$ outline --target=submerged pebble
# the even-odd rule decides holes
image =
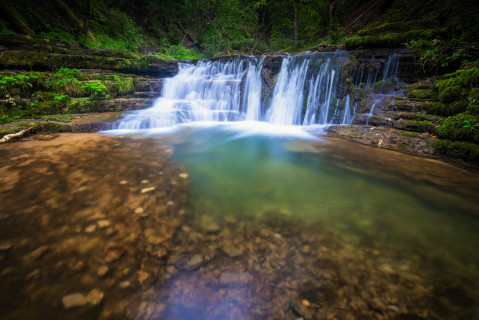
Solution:
[[[109,271],[110,270],[108,266],[104,265],[102,266],[100,266],[97,271],[97,275],[100,277],[102,277],[106,275]]]
[[[125,249],[121,246],[115,245],[111,245],[104,249],[104,251],[105,261],[108,263],[114,262],[118,260],[122,257],[125,252]]]
[[[97,305],[103,300],[104,294],[103,292],[98,289],[92,289],[94,290],[90,291],[87,297],[88,302],[92,305]]]
[[[97,226],[94,224],[88,226],[84,229],[85,233],[94,233],[92,232],[96,231]]]
[[[8,251],[12,249],[12,245],[10,243],[6,243],[4,244],[0,244],[0,252],[4,252]]]
[[[65,309],[69,309],[74,307],[78,307],[86,305],[88,301],[84,294],[78,293],[73,293],[75,294],[68,295],[64,297],[63,296],[62,302]]]
[[[151,192],[155,190],[155,187],[149,187],[147,188],[143,188],[140,193],[143,194]]]

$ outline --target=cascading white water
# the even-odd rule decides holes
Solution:
[[[259,63],[255,63],[255,61],[248,61],[248,69],[245,83],[243,105],[243,110],[246,110],[246,120],[253,121],[259,121],[261,116],[261,95],[262,87],[261,70],[264,62],[265,56],[261,56]]]
[[[243,59],[237,58],[226,61],[200,61],[196,64],[180,63],[178,75],[165,80],[162,95],[156,100],[151,108],[129,114],[116,125],[116,129],[143,129],[172,126],[179,124],[197,121],[262,121],[280,125],[351,124],[358,104],[347,94],[340,94],[343,82],[342,69],[348,59],[347,54],[343,51],[317,54],[303,54],[292,57],[288,56],[283,58],[281,69],[276,79],[271,96],[265,96],[265,84],[263,84],[262,70],[265,57]],[[397,74],[398,64],[397,56],[393,55],[383,67],[383,80],[392,73]],[[367,85],[376,80],[379,70],[366,75]],[[360,78],[364,78],[362,72]]]
[[[156,99],[152,107],[127,116],[118,125],[117,129],[141,129],[171,126],[181,123],[196,121],[233,121],[244,120],[244,115],[241,109],[241,85],[242,79],[246,72],[243,61],[238,58],[227,62],[213,61],[199,61],[197,65],[180,63],[178,75],[172,78],[166,79],[161,97]],[[251,96],[259,96],[259,93],[252,92]],[[253,74],[252,80],[256,79]]]
[[[301,61],[299,68],[290,62],[290,58],[288,57],[283,60],[282,67],[277,80],[270,106],[266,119],[269,123],[287,125],[298,124],[299,118],[300,120],[304,97],[303,89],[308,67],[308,60]],[[293,58],[291,62],[295,62]]]

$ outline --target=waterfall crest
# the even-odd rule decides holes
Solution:
[[[346,79],[343,71],[349,60],[345,51],[323,53],[306,53],[295,56],[284,56],[279,74],[274,79],[272,87],[268,86],[262,74],[265,57],[232,58],[226,61],[199,61],[195,64],[191,63],[180,63],[178,75],[165,80],[161,96],[155,100],[152,107],[129,114],[115,125],[115,129],[146,129],[171,126],[198,121],[262,121],[280,125],[351,124],[356,111],[357,104],[344,89],[349,81],[373,85],[380,73],[384,82],[390,74],[397,73],[399,63],[396,55],[392,55],[380,70],[372,72],[359,72],[351,78]]]

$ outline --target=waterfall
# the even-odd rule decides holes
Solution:
[[[348,54],[344,51],[320,53],[306,53],[294,56],[287,56],[283,58],[280,72],[276,76],[273,86],[269,87],[262,73],[266,57],[231,58],[213,61],[204,60],[193,63],[180,63],[178,75],[165,80],[161,96],[155,100],[152,107],[129,114],[115,125],[115,129],[143,129],[172,126],[197,121],[261,121],[283,125],[308,125],[351,124],[355,115],[358,103],[344,89],[346,82],[351,80],[345,78],[344,69],[348,62]],[[381,68],[372,71],[356,70],[353,77],[360,87],[365,88],[373,87],[378,75],[383,75],[383,84],[389,76],[398,74],[399,58],[394,53]]]
[[[264,62],[265,56],[260,59],[259,63],[255,63],[255,61],[248,61],[248,70],[245,83],[243,105],[243,110],[246,110],[246,120],[255,121],[259,121],[261,116],[261,93],[262,87],[261,70]]]

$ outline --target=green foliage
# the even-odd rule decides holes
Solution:
[[[167,48],[162,48],[162,52],[166,57],[168,59],[183,60],[200,59],[204,57],[203,55],[199,53],[196,49],[187,49],[181,45],[174,45]],[[165,58],[158,54],[154,56],[164,59]]]
[[[52,39],[57,39],[67,41],[77,41],[78,39],[78,37],[72,33],[64,30],[54,30],[56,31],[42,32],[38,33],[42,36]]]
[[[88,81],[84,82],[81,86],[81,89],[83,89],[88,93],[94,98],[100,98],[98,99],[105,98],[109,98],[110,96],[106,87],[101,81],[95,80],[90,80],[92,81]]]
[[[328,33],[330,37],[330,39],[328,42],[331,44],[339,44],[344,37],[345,36],[345,32],[342,30],[341,26],[337,23],[335,23],[328,27]]]
[[[13,75],[0,75],[0,95],[8,95],[12,93],[11,91],[16,88],[23,92],[29,90],[38,84],[40,77],[39,75],[33,72],[28,72],[26,73],[20,73]]]
[[[65,106],[67,101],[69,97],[67,94],[60,93],[62,94],[53,94],[53,103],[58,106]]]
[[[86,78],[78,69],[61,68],[51,75],[51,76],[47,81],[47,85],[49,89],[55,92],[65,92],[71,96],[78,96],[81,94],[80,81]]]

